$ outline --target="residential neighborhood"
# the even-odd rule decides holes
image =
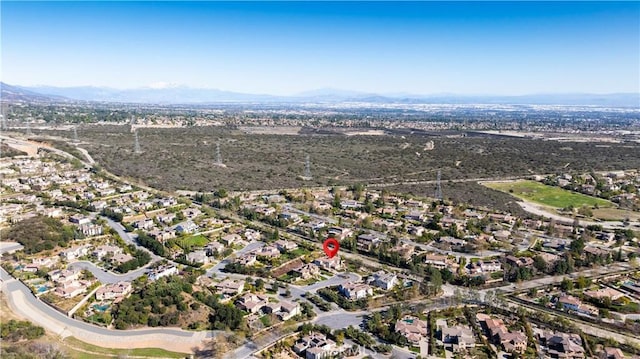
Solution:
[[[14,173],[2,179],[2,224],[12,233],[28,233],[32,227],[61,231],[56,243],[43,236],[39,241],[16,237],[23,251],[4,254],[2,268],[26,285],[37,299],[75,319],[116,330],[150,327],[181,327],[190,330],[220,330],[227,328],[248,333],[276,333],[286,327],[293,327],[295,335],[260,350],[265,357],[279,353],[302,358],[363,357],[373,352],[404,357],[547,357],[552,358],[629,357],[636,355],[631,344],[615,351],[610,340],[597,330],[636,333],[640,319],[637,232],[623,228],[614,230],[596,225],[584,226],[540,218],[523,218],[490,209],[398,194],[358,186],[287,190],[269,193],[240,192],[222,197],[206,193],[166,194],[123,183],[75,164],[45,157],[2,160]],[[329,237],[340,242],[340,252],[331,258],[322,251],[322,243]],[[576,320],[585,321],[593,330],[570,324]]]

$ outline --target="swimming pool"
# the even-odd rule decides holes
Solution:
[[[98,311],[102,312],[106,311],[109,307],[110,306],[106,304],[98,305],[100,304],[96,304],[92,306],[94,307],[93,308]]]

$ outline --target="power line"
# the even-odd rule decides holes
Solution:
[[[438,170],[437,175],[436,188],[435,195],[434,197],[439,200],[441,200],[443,199],[443,195],[441,185],[441,172],[442,171]]]

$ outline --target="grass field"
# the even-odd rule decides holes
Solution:
[[[564,208],[570,206],[577,208],[584,206],[592,207],[596,205],[600,207],[610,207],[614,205],[606,200],[574,192],[553,186],[549,186],[535,181],[521,180],[522,181],[504,182],[490,182],[484,183],[487,187],[509,193],[524,200],[556,208]]]
[[[191,236],[183,239],[179,239],[178,238],[177,243],[183,248],[204,247],[208,242],[209,244],[209,239],[206,237],[202,235],[194,235],[196,236]]]

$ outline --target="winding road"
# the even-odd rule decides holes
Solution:
[[[25,318],[53,333],[63,338],[72,336],[80,340],[97,346],[122,349],[141,348],[159,348],[171,351],[190,353],[196,348],[201,346],[203,341],[212,336],[212,332],[191,332],[176,328],[125,330],[111,330],[73,319],[54,309],[34,296],[26,285],[10,276],[4,269],[0,268],[1,289],[7,296],[8,302],[12,311],[21,317]]]

